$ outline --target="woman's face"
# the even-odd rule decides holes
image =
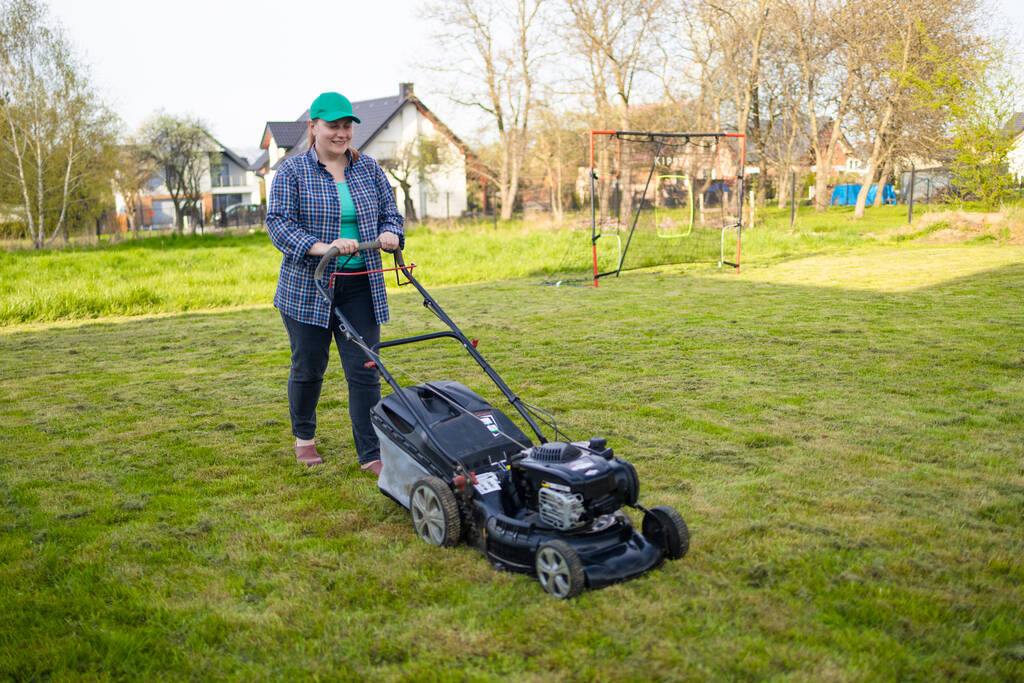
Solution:
[[[336,155],[344,154],[348,148],[352,138],[353,128],[353,121],[350,117],[333,121],[325,121],[321,119],[315,119],[310,123],[318,151]]]

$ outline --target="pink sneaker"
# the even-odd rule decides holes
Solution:
[[[380,459],[361,464],[360,466],[360,470],[372,472],[374,475],[379,476],[381,472],[382,468],[382,463]]]
[[[316,449],[315,445],[311,444],[302,446],[295,446],[295,453],[297,462],[308,466],[312,466],[322,464],[323,462]]]

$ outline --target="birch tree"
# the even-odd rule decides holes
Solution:
[[[67,219],[74,203],[88,201],[97,174],[110,169],[98,160],[109,158],[116,137],[117,120],[96,97],[84,66],[77,61],[60,27],[48,17],[45,7],[30,0],[5,0],[0,5],[0,122],[5,132],[0,138],[0,178],[12,187],[23,209],[27,232],[35,249],[44,248],[59,235],[68,233]]]

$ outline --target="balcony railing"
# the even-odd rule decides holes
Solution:
[[[211,177],[212,187],[231,187],[246,186],[247,184],[244,176],[240,175],[215,175]]]

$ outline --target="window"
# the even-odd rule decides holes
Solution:
[[[213,210],[216,212],[231,206],[242,203],[243,199],[241,194],[217,194],[213,196]]]
[[[231,185],[230,171],[227,160],[220,163],[211,165],[211,183],[213,187],[220,187]]]

